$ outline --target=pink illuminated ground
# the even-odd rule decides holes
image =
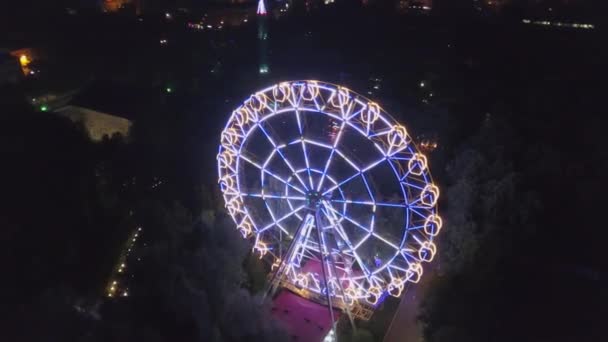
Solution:
[[[272,312],[273,316],[280,321],[291,337],[293,341],[316,342],[322,341],[329,331],[331,327],[331,320],[330,313],[327,307],[310,301],[284,289],[279,294],[273,301]],[[334,310],[334,319],[337,320],[340,315],[340,311]]]

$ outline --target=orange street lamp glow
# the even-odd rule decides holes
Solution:
[[[23,67],[25,67],[31,63],[31,61],[28,57],[28,56],[24,54],[25,55],[21,55],[19,59],[20,65]]]

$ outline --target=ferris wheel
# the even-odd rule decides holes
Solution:
[[[253,94],[233,112],[222,133],[218,156],[219,181],[227,210],[243,237],[251,240],[254,252],[269,263],[272,276],[271,287],[285,286],[308,298],[324,299],[332,305],[347,308],[360,302],[373,307],[387,295],[400,296],[407,282],[418,283],[423,271],[422,262],[431,262],[437,251],[433,239],[441,231],[442,221],[437,212],[439,189],[432,181],[426,156],[419,152],[404,126],[398,123],[376,103],[344,87],[317,81],[291,81],[274,85]]]

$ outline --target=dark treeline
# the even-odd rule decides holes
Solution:
[[[150,141],[153,128],[135,125],[128,143],[119,135],[98,143],[90,142],[83,128],[54,114],[33,112],[26,103],[10,100],[23,96],[12,89],[4,89],[2,114],[3,196],[7,201],[2,211],[2,266],[7,276],[2,286],[3,338],[24,341],[137,341],[144,340],[163,341],[186,340],[209,341],[262,341],[283,340],[281,331],[270,318],[265,304],[248,290],[249,278],[242,267],[250,250],[217,207],[214,189],[199,184],[189,189],[198,201],[177,200],[180,186],[171,181],[174,169],[183,165],[175,162],[174,156],[184,150],[179,139]],[[142,226],[143,243],[130,258],[129,273],[135,277],[130,283],[129,297],[114,300],[105,298],[105,288],[123,243],[136,226]],[[181,203],[199,203],[199,208],[187,208]],[[159,180],[165,181],[156,191],[152,186]],[[156,122],[156,130],[163,124]]]

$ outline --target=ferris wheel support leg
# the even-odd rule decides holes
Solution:
[[[356,333],[356,326],[353,317],[352,313],[348,304],[345,299],[345,293],[342,285],[339,279],[335,262],[335,257],[332,253],[327,255],[328,261],[328,267],[331,266],[331,268],[336,277],[336,282],[344,303],[345,310],[349,319],[352,328]],[[320,220],[320,207],[316,214],[316,221]],[[325,241],[322,230],[317,227],[319,233],[323,239],[322,241]],[[337,224],[331,221],[332,225]],[[326,287],[327,285],[327,279],[326,281]],[[325,245],[325,242],[322,243]]]
[[[327,299],[328,307],[330,313],[331,321],[331,329],[335,329],[335,321],[331,299],[330,291],[329,282],[327,275],[329,269],[326,270],[326,263],[329,259],[330,255],[326,251],[326,246],[324,242],[322,229],[321,225],[321,221],[320,208],[318,207],[315,211],[315,227],[317,231],[319,244],[319,249],[321,256],[321,267],[325,284],[325,290]],[[334,331],[335,335],[337,341],[337,331]]]
[[[301,222],[297,229],[293,239],[284,257],[285,260],[282,260],[279,267],[272,277],[268,287],[267,291],[265,291],[265,297],[268,297],[268,294],[272,298],[276,292],[284,275],[285,271],[291,262],[294,254],[297,250],[296,246],[300,243],[303,236],[306,236],[310,222],[312,218],[310,215],[307,215]]]

